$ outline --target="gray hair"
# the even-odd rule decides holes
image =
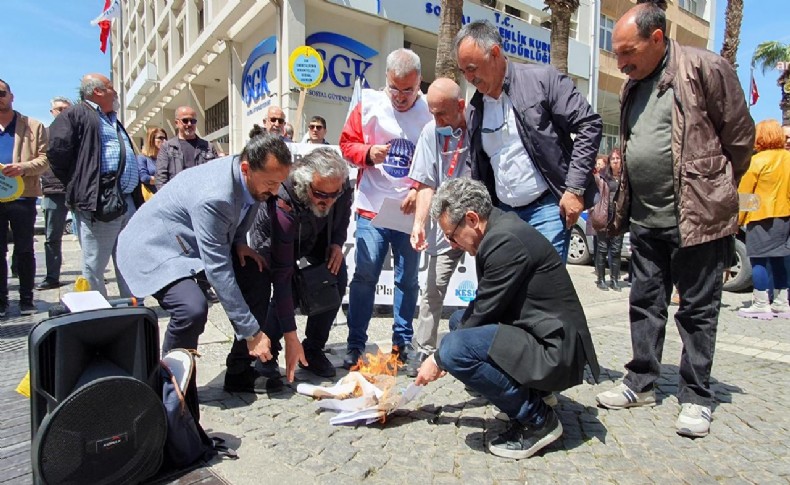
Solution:
[[[386,72],[391,73],[398,78],[402,78],[414,72],[421,74],[421,62],[419,56],[412,50],[405,48],[399,48],[389,54],[386,60]]]
[[[85,100],[89,97],[93,95],[95,89],[102,89],[106,87],[104,82],[100,79],[91,77],[87,77],[81,82],[80,89],[80,95],[81,99]]]
[[[51,104],[51,108],[54,108],[55,103],[65,103],[69,105],[70,106],[72,105],[72,101],[68,98],[61,96],[56,96],[51,99],[50,104]]]
[[[502,46],[502,38],[497,27],[487,20],[477,20],[463,26],[456,35],[454,43],[454,53],[457,59],[458,50],[460,45],[466,38],[470,38],[474,41],[475,45],[483,49],[484,53],[488,54],[495,45]]]
[[[334,149],[326,147],[322,147],[316,149],[305,155],[298,161],[294,165],[291,175],[294,188],[298,198],[304,202],[308,201],[307,190],[316,173],[320,178],[339,179],[345,181],[349,175],[349,171],[347,163]]]
[[[466,178],[453,178],[442,183],[432,199],[430,211],[432,218],[437,221],[443,213],[447,213],[450,224],[458,224],[468,211],[475,212],[482,219],[487,220],[493,208],[491,197],[486,187],[482,182]]]

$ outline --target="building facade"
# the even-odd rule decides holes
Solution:
[[[441,0],[131,0],[124,2],[122,18],[113,24],[113,78],[122,99],[124,121],[133,137],[142,141],[147,127],[161,126],[173,135],[176,107],[189,104],[199,112],[198,133],[205,138],[217,142],[225,153],[239,153],[254,123],[261,124],[267,108],[273,104],[282,107],[289,122],[302,134],[311,116],[320,115],[328,121],[327,141],[336,144],[348,111],[355,79],[363,76],[367,87],[380,88],[385,84],[385,60],[390,51],[406,46],[414,50],[422,59],[423,89],[433,80]],[[515,61],[546,63],[550,62],[550,31],[546,27],[549,16],[540,0],[468,0],[464,8],[464,22],[486,18],[500,27],[508,54]],[[592,4],[585,2],[573,19],[569,51],[569,72],[583,94],[595,96],[590,81],[596,30]],[[296,48],[305,44],[317,49],[324,61],[324,75],[319,85],[307,91],[300,111],[300,90],[288,73],[288,58]]]

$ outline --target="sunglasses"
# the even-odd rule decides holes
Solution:
[[[455,226],[453,230],[449,235],[445,235],[446,239],[450,242],[454,244],[458,244],[456,240],[455,239],[455,234],[458,229],[460,225],[464,220],[466,218],[462,218]]]
[[[282,118],[273,117],[269,118],[270,123],[275,123],[284,124],[285,122],[285,118]]]
[[[6,90],[0,90],[0,98],[4,98],[8,93]]]
[[[160,140],[162,141],[167,140],[167,137],[165,136],[159,136],[155,137],[156,140]]]
[[[186,125],[190,124],[195,125],[197,124],[197,119],[193,118],[182,118],[180,120],[182,124]]]
[[[313,188],[312,184],[310,184],[309,187],[314,196],[318,199],[325,200],[332,199],[336,199],[343,193],[342,189],[338,191],[330,193],[326,192],[319,191]]]
[[[308,129],[309,128],[311,130],[321,130],[326,129],[321,125],[309,125]]]

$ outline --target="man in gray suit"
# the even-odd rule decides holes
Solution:
[[[239,156],[221,158],[185,171],[162,188],[155,197],[141,207],[119,236],[117,250],[118,266],[132,293],[139,297],[153,295],[163,309],[171,315],[162,346],[163,354],[174,348],[196,349],[207,319],[208,305],[195,279],[205,276],[209,283],[219,290],[219,300],[233,325],[238,340],[246,339],[250,355],[265,361],[271,359],[270,340],[260,329],[260,325],[243,298],[234,274],[231,253],[234,249],[242,264],[256,264],[261,272],[264,268],[264,260],[247,245],[245,237],[261,202],[277,194],[280,185],[288,175],[292,161],[290,152],[280,137],[267,134],[252,138]],[[292,368],[303,355],[298,349],[288,363]]]

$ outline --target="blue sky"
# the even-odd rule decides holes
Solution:
[[[10,83],[15,96],[15,108],[22,113],[39,119],[48,124],[51,119],[49,112],[49,98],[59,95],[75,98],[81,75],[90,72],[109,73],[110,56],[99,51],[99,28],[89,24],[103,9],[104,0],[0,0],[3,6],[2,14],[6,20],[0,32],[0,77]],[[742,85],[748,92],[750,59],[754,49],[761,41],[774,40],[790,43],[785,13],[787,0],[746,0],[740,47],[738,52],[739,74]],[[756,122],[769,117],[781,119],[779,107],[780,92],[775,82],[779,72],[770,70],[765,77],[759,71],[755,75],[761,98],[752,109],[752,115]],[[723,36],[725,0],[717,0],[716,32],[714,50],[719,52]]]

